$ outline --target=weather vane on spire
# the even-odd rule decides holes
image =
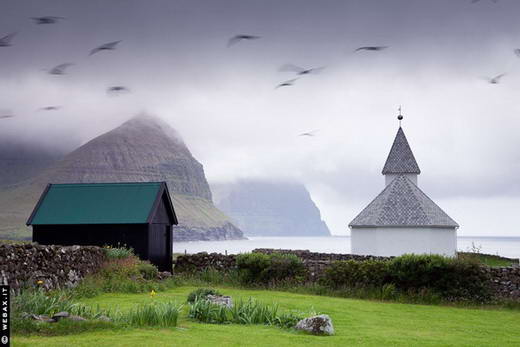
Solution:
[[[397,118],[399,121],[399,127],[401,127],[401,120],[404,118],[402,114],[402,109],[401,104],[398,109],[399,113],[399,114]]]

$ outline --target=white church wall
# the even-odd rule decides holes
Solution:
[[[418,175],[416,174],[399,174],[401,175],[393,174],[386,174],[385,177],[385,186],[388,186],[392,181],[394,179],[398,176],[404,176],[414,183],[417,187],[418,183]]]
[[[351,230],[351,253],[361,255],[392,256],[397,256],[408,253],[423,254],[439,254],[449,256],[455,256],[457,247],[456,229],[452,228],[415,228],[411,227],[403,228],[390,228],[386,227],[372,228],[357,228],[353,227]]]

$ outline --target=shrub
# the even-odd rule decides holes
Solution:
[[[241,279],[244,282],[250,284],[266,284],[291,279],[300,279],[305,273],[305,268],[300,258],[292,254],[284,254],[276,253],[269,255],[261,253],[248,253],[238,255],[236,259],[237,267],[242,274]]]
[[[129,257],[134,255],[134,253],[133,248],[127,248],[126,245],[119,245],[118,243],[118,247],[106,246],[103,247],[108,258],[111,259],[121,259]]]
[[[116,318],[116,322],[135,327],[151,326],[158,327],[173,327],[177,325],[179,313],[182,308],[182,305],[178,305],[173,302],[159,303],[155,303],[143,304],[139,305],[126,313],[120,315]]]
[[[441,295],[444,299],[452,301],[459,300],[467,300],[483,302],[491,300],[491,292],[489,286],[490,281],[489,276],[486,272],[482,271],[481,266],[476,262],[466,259],[462,259],[450,258],[437,255],[417,255],[409,254],[392,259],[389,264],[390,281],[396,285],[400,290],[419,290],[423,288],[428,288]]]
[[[194,302],[198,299],[203,299],[209,295],[222,295],[217,290],[209,288],[199,288],[193,291],[188,295],[187,302],[192,303]]]
[[[58,312],[63,311],[71,312],[76,305],[75,304],[68,295],[62,292],[50,293],[45,292],[41,287],[35,290],[31,289],[26,289],[14,297],[12,303],[12,307],[14,315],[18,314],[27,313],[39,315],[51,315]]]
[[[156,279],[158,274],[158,270],[157,267],[152,264],[148,262],[142,262],[137,265],[138,272],[139,271],[145,280],[152,280]]]
[[[229,308],[225,306],[212,303],[210,301],[198,298],[190,306],[189,317],[205,323],[224,324],[234,323],[235,324],[247,324],[245,325],[257,324],[278,326],[286,328],[294,327],[299,320],[303,319],[303,314],[292,312],[285,312],[281,314],[278,313],[278,305],[271,305],[259,302],[251,298],[246,301],[241,300],[236,303],[233,307]]]
[[[323,284],[334,288],[343,287],[378,287],[383,285],[387,280],[389,276],[388,261],[375,260],[359,261],[349,260],[347,261],[334,261],[329,267],[325,269],[324,275],[321,280]]]

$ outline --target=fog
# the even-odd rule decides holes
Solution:
[[[520,207],[520,136],[520,106],[517,100],[520,89],[520,59],[513,51],[520,46],[519,4],[516,0],[482,1],[472,4],[468,0],[418,1],[210,1],[17,1],[1,1],[0,37],[17,31],[9,47],[0,47],[0,109],[14,113],[14,118],[0,119],[1,140],[25,141],[69,151],[141,112],[157,115],[176,128],[204,168],[209,182],[227,182],[244,178],[299,181],[306,185],[333,234],[344,234],[350,221],[385,187],[381,170],[398,127],[397,109],[401,104],[404,116],[402,125],[422,172],[418,185],[461,226],[459,235],[520,235],[513,218]],[[295,78],[295,73],[277,71],[286,62],[309,68],[326,66],[321,73],[301,77],[291,87],[274,88],[281,82]],[[67,18],[55,24],[36,25],[29,17],[58,15]],[[227,48],[228,39],[237,34],[260,35],[260,39],[240,42]],[[116,50],[88,54],[97,45],[122,39]],[[75,63],[62,75],[49,75],[46,70],[65,62]],[[131,92],[116,96],[106,94],[108,86],[125,85]],[[358,46],[390,46],[383,51],[354,51]],[[498,85],[484,80],[504,73]],[[50,105],[62,106],[57,111],[40,111]],[[310,130],[318,130],[313,137],[297,136]]]

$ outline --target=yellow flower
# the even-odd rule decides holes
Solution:
[[[39,285],[43,284],[44,282],[42,280],[38,280],[36,283]]]
[[[152,297],[153,298],[156,294],[156,292],[152,289],[150,293],[150,297]]]

